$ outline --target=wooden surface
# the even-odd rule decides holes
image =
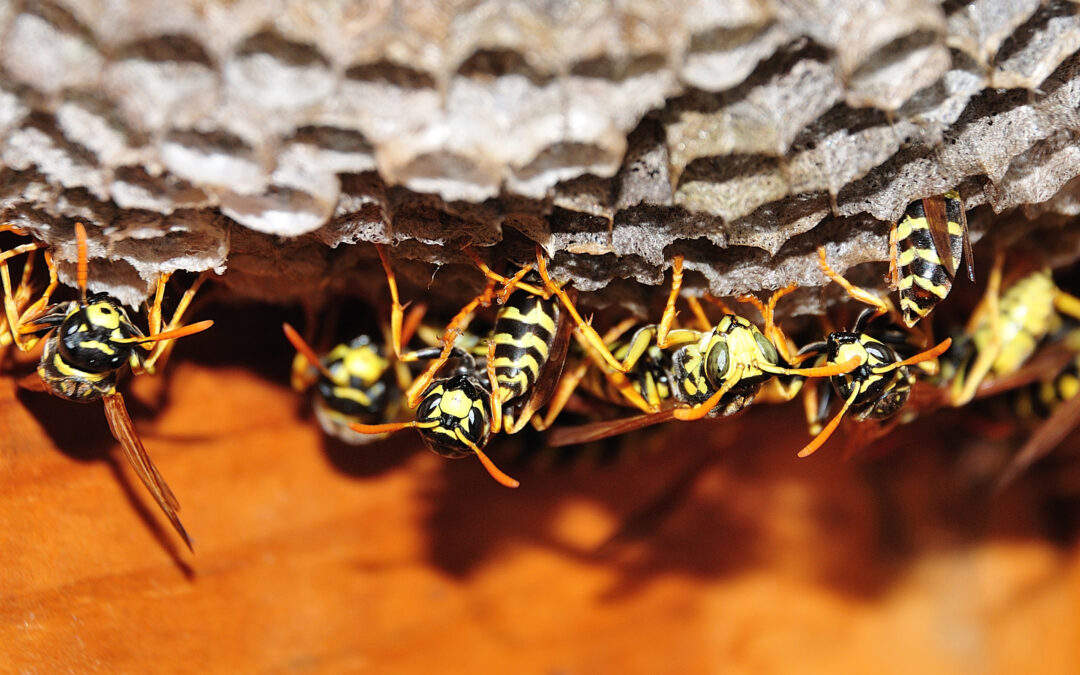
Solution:
[[[807,461],[793,456],[804,440],[797,409],[760,408],[739,419],[674,427],[639,441],[664,452],[596,471],[516,472],[524,487],[514,492],[497,486],[474,461],[446,461],[420,448],[412,432],[380,445],[352,449],[324,440],[286,383],[289,351],[274,329],[281,318],[263,311],[251,329],[266,342],[258,351],[234,335],[247,318],[223,322],[219,336],[195,336],[181,349],[168,378],[136,383],[129,401],[147,447],[183,505],[182,518],[195,539],[196,555],[186,553],[127,468],[114,466],[115,449],[99,405],[80,406],[34,393],[16,393],[11,379],[0,380],[0,466],[4,497],[0,502],[0,670],[15,672],[341,672],[710,673],[811,672],[947,673],[1080,672],[1080,550],[1030,482],[989,503],[963,490],[962,448],[985,440],[964,440],[953,415],[891,438],[886,458],[843,461],[840,446],[831,444]]]

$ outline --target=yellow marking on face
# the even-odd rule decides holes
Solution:
[[[108,303],[95,303],[86,307],[86,313],[91,323],[98,327],[109,329],[114,329],[119,327],[121,319],[120,313],[115,307]]]
[[[464,418],[468,416],[469,412],[473,405],[472,399],[459,389],[453,389],[442,394],[439,404],[439,408],[444,413],[459,418]]]
[[[869,362],[869,355],[864,345],[859,342],[853,343],[840,344],[835,361],[837,363],[844,363],[858,357],[860,366]]]

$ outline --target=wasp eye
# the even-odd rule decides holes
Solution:
[[[717,342],[708,352],[706,360],[705,374],[707,378],[714,387],[719,387],[729,368],[729,350],[726,340],[722,340]]]
[[[871,358],[875,359],[880,363],[889,363],[895,360],[884,345],[876,344],[878,343],[869,342],[865,346],[867,352]]]
[[[762,333],[755,331],[754,334],[754,338],[759,350],[769,362],[774,364],[779,362],[779,356],[774,346]]]

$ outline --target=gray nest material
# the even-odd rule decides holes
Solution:
[[[490,260],[526,260],[537,241],[553,256],[554,274],[595,295],[592,302],[645,302],[640,284],[661,284],[672,254],[686,255],[690,290],[723,296],[824,282],[813,249],[824,242],[837,269],[885,258],[888,226],[915,199],[959,186],[980,234],[991,228],[1060,224],[1076,216],[1080,202],[1080,14],[1075,3],[1008,0],[939,3],[916,0],[846,0],[818,5],[790,0],[611,2],[607,0],[371,3],[247,2],[116,0],[107,9],[90,0],[24,1],[0,6],[1,218],[31,229],[70,263],[72,223],[90,224],[93,256],[113,261],[93,268],[95,287],[137,304],[159,271],[216,269],[237,292],[280,301],[378,287],[372,249],[359,242],[394,243],[404,279],[428,288],[434,265],[463,261],[460,244],[488,247]],[[438,272],[435,292],[456,301],[478,286],[477,274],[456,265]]]

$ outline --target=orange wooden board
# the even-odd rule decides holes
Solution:
[[[1080,548],[1048,540],[1043,498],[1027,483],[988,503],[966,494],[956,458],[964,436],[953,414],[898,433],[887,459],[843,461],[839,442],[802,461],[793,456],[805,441],[797,407],[756,409],[736,420],[680,425],[633,441],[661,451],[601,469],[541,473],[518,469],[523,487],[513,492],[491,482],[476,461],[446,461],[422,449],[411,431],[389,442],[355,449],[326,441],[287,385],[287,345],[252,354],[245,345],[196,336],[181,351],[168,378],[136,383],[128,401],[148,449],[183,505],[181,516],[195,540],[196,555],[187,554],[128,469],[113,464],[117,453],[99,405],[78,406],[40,394],[16,392],[11,379],[0,380],[0,524],[0,670],[138,672],[342,672],[706,673],[815,672],[941,673],[1080,672],[1078,605]]]

